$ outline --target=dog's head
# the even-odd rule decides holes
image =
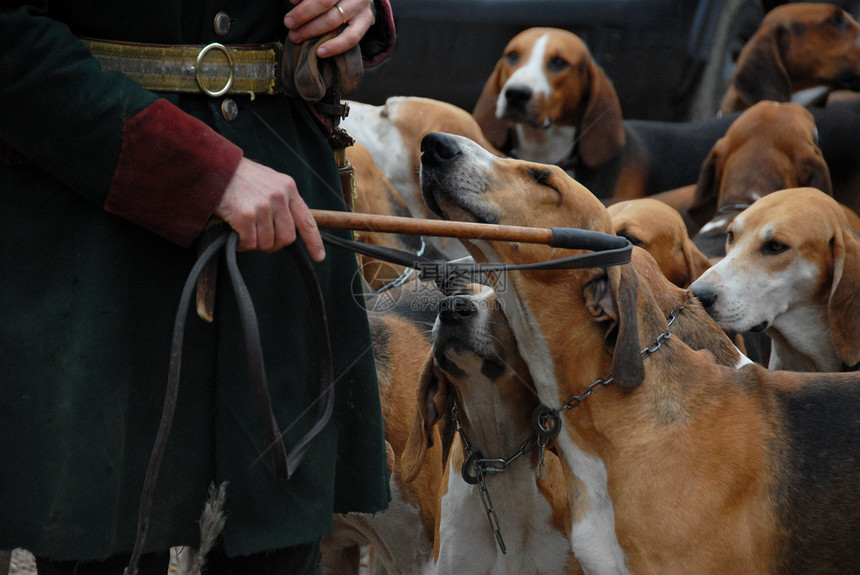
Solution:
[[[601,67],[594,62],[586,45],[578,36],[568,31],[554,28],[531,28],[520,33],[510,41],[487,82],[473,112],[484,133],[494,146],[507,152],[524,144],[511,142],[509,128],[517,125],[526,129],[520,137],[546,139],[548,131],[562,127],[574,128],[580,156],[586,165],[593,167],[601,165],[613,157],[624,144],[624,136],[620,103],[614,88]]]
[[[484,136],[475,119],[466,111],[454,105],[432,99],[415,97],[390,97],[382,107],[358,102],[349,102],[349,113],[342,125],[355,139],[369,151],[374,161],[407,201],[410,195],[420,196],[417,179],[419,164],[421,138],[429,132],[440,131],[462,135],[477,142],[494,153],[498,153]],[[413,214],[417,217],[427,217],[426,211]]]
[[[450,134],[432,133],[423,138],[420,176],[424,201],[435,214],[446,219],[486,223],[520,225],[536,227],[574,227],[612,233],[612,225],[606,209],[596,197],[557,166],[508,158],[495,157],[469,139]],[[520,254],[539,251],[543,253],[531,255],[538,259],[550,250],[546,247],[519,245],[515,251]],[[499,243],[500,248],[511,247]]]
[[[717,141],[702,166],[694,195],[686,209],[688,215],[700,228],[700,235],[718,236],[719,249],[706,251],[709,257],[721,256],[725,231],[736,211],[730,206],[747,206],[767,194],[782,189],[805,187],[814,187],[832,196],[832,188],[829,169],[817,144],[817,134],[813,115],[800,104],[767,101],[756,104],[738,116],[722,138]]]
[[[847,88],[855,91],[860,90],[860,24],[846,12],[835,5],[822,3],[794,3],[776,7],[766,15],[757,31],[744,47],[739,56],[737,69],[733,82],[722,103],[721,110],[725,113],[740,111],[761,100],[791,101],[793,94],[806,89],[821,87],[829,89]]]
[[[606,209],[596,197],[557,167],[512,159],[495,158],[465,138],[444,134],[430,134],[423,139],[421,180],[425,201],[434,212],[445,219],[538,227],[571,227],[613,234],[612,224]],[[606,269],[517,272],[507,274],[507,284],[520,302],[524,302],[535,315],[519,319],[528,322],[544,339],[559,338],[558,347],[570,350],[568,360],[579,363],[575,373],[600,377],[611,370],[619,386],[631,389],[640,383],[643,375],[637,327],[636,277],[630,265]],[[570,251],[533,244],[489,241],[470,242],[467,247],[478,262],[527,263],[569,255]],[[521,346],[526,335],[517,329],[524,324],[515,319],[512,323]],[[596,348],[605,349],[606,354],[594,353]],[[514,310],[505,309],[509,317]]]
[[[714,319],[728,332],[765,331],[788,339],[789,346],[799,349],[804,338],[831,337],[844,365],[853,365],[860,361],[860,328],[854,319],[860,311],[854,288],[860,276],[860,244],[841,206],[821,191],[809,187],[774,192],[757,201],[737,216],[729,226],[725,257],[689,287],[702,301]],[[814,333],[816,322],[822,323],[832,333]]]
[[[495,432],[513,442],[520,442],[531,430],[530,416],[538,403],[527,367],[518,350],[514,335],[502,310],[503,304],[489,286],[470,284],[470,292],[447,297],[440,302],[440,310],[433,328],[433,350],[427,358],[417,389],[417,407],[411,431],[401,461],[401,469],[407,481],[416,475],[423,462],[427,448],[433,445],[433,425],[445,416],[451,402],[456,398],[463,426],[468,428],[471,422],[491,425]]]
[[[678,212],[663,202],[648,198],[613,203],[608,208],[616,234],[626,237],[634,245],[642,247],[653,256],[664,275],[674,284],[680,287],[686,287],[710,266],[710,262],[693,243],[687,232],[686,225]]]
[[[414,217],[427,218],[433,217],[422,200],[418,178],[421,139],[427,132],[442,131],[462,135],[475,141],[495,154],[499,154],[484,136],[475,119],[466,111],[456,106],[433,99],[413,97],[390,97],[382,107],[356,102],[349,102],[349,114],[341,124],[356,141],[369,151],[373,161],[400,195],[410,215]],[[455,259],[464,256],[462,248],[457,240],[450,238],[429,238],[429,244],[448,259]],[[377,179],[371,179],[372,184],[357,182],[360,174],[356,173],[357,185],[363,187],[376,184]]]

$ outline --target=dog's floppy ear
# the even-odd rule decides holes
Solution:
[[[716,211],[721,181],[717,171],[721,156],[719,140],[711,150],[701,167],[694,194],[686,209],[687,216],[700,228],[710,220]]]
[[[828,304],[828,321],[841,361],[847,366],[854,366],[860,362],[860,298],[856,298],[856,287],[860,281],[860,243],[851,227],[847,226],[830,241],[833,258],[833,277],[830,297]]]
[[[612,364],[612,374],[614,383],[624,390],[631,390],[639,386],[644,378],[644,367],[638,333],[637,304],[638,279],[632,264],[607,268],[606,273],[598,276],[584,287],[585,300],[588,311],[596,321],[607,323],[604,333],[604,346],[613,357]]]
[[[685,283],[679,287],[685,288],[694,281],[712,265],[710,261],[689,238],[685,238],[682,245],[682,250],[687,272],[687,277],[680,283]]]
[[[800,176],[799,186],[806,186],[816,188],[830,196],[833,196],[832,185],[829,169],[825,161],[819,151],[813,156],[808,156],[804,158],[796,168],[797,172]]]
[[[427,449],[433,445],[433,428],[436,422],[442,417],[448,403],[448,381],[444,374],[439,368],[431,351],[425,363],[419,378],[416,398],[417,402],[415,416],[400,462],[401,477],[406,483],[415,479],[424,461]]]
[[[505,150],[508,143],[508,125],[496,116],[497,102],[502,90],[504,82],[502,77],[505,60],[504,55],[497,63],[492,73],[485,84],[481,94],[473,110],[472,114],[488,141],[498,150]]]
[[[791,33],[784,24],[777,24],[768,34],[756,34],[741,51],[735,75],[732,83],[742,104],[739,108],[723,111],[739,111],[747,108],[759,101],[770,100],[783,102],[791,100],[792,93],[790,80],[782,59],[782,47]]]
[[[626,143],[621,106],[615,88],[601,67],[592,61],[589,66],[589,91],[588,100],[580,124],[577,128],[578,155],[586,166],[593,168],[601,166],[616,156]]]

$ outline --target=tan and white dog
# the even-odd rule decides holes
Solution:
[[[612,142],[601,143],[599,139],[610,133],[623,138],[622,132],[602,130],[598,122],[608,126],[616,125],[620,128],[621,108],[614,88],[600,66],[595,63],[586,44],[576,35],[568,31],[554,28],[531,28],[515,36],[509,43],[486,84],[473,112],[488,139],[501,149],[509,149],[514,157],[557,164],[572,156],[577,137],[583,153],[595,164],[602,163],[603,158],[592,158],[588,155],[613,146]]]
[[[840,371],[856,366],[860,358],[860,243],[841,206],[832,198],[814,188],[797,188],[774,192],[764,197],[739,214],[728,227],[727,255],[690,286],[717,322],[728,331],[763,331],[773,339],[769,368],[799,371]]]
[[[455,397],[462,436],[455,435],[442,481],[436,551],[436,573],[582,573],[567,538],[574,523],[582,523],[589,507],[577,477],[565,474],[554,451],[543,452],[545,477],[540,478],[540,452],[537,445],[518,455],[533,436],[532,415],[539,402],[529,373],[496,293],[485,286],[472,286],[482,288],[468,294],[452,296],[443,301],[433,329],[434,350],[425,367],[418,390],[416,418],[400,463],[405,480],[422,468],[423,451],[432,445],[438,423]],[[710,349],[721,364],[733,366],[747,362],[688,292],[669,283],[649,253],[637,248],[633,256],[643,281],[654,287],[661,309],[671,310],[685,303],[690,307],[676,322],[676,332],[683,335],[695,349]],[[510,461],[506,464],[493,463],[506,471],[487,475],[486,486],[507,553],[500,552],[482,503],[478,485],[465,483],[461,471],[467,456],[464,440],[483,457]],[[575,488],[566,492],[567,481],[572,481]]]
[[[527,370],[493,289],[475,284],[473,293],[451,296],[442,301],[433,330],[434,350],[427,360],[418,389],[414,423],[400,462],[403,476],[407,481],[430,463],[424,460],[439,421],[445,422],[451,402],[455,402],[460,433],[454,436],[439,495],[439,516],[435,554],[435,574],[481,573],[501,575],[540,574],[582,574],[565,535],[571,522],[564,477],[557,457],[550,450],[541,451],[531,421],[533,409],[539,405]],[[481,486],[476,468],[463,465],[467,458],[499,472],[487,471]]]
[[[419,218],[436,218],[428,209],[422,200],[418,176],[421,138],[426,134],[433,131],[442,131],[462,135],[474,140],[493,152],[498,153],[484,136],[471,114],[456,106],[436,100],[416,97],[390,97],[382,107],[358,102],[349,102],[349,114],[340,124],[356,141],[368,150],[375,163],[399,193],[407,208],[409,215]],[[455,259],[467,255],[458,240],[448,238],[430,238],[430,242],[448,259]]]
[[[538,27],[524,30],[509,42],[485,86],[473,111],[473,115],[493,145],[515,157],[546,163],[560,164],[574,155],[578,139],[579,153],[586,165],[602,165],[624,144],[620,102],[613,86],[601,67],[594,61],[586,44],[575,34],[564,29]]]
[[[561,166],[600,198],[633,199],[696,183],[699,167],[716,139],[723,135],[731,120],[725,117],[693,123],[623,120],[621,104],[611,80],[594,60],[587,46],[577,35],[563,29],[541,27],[526,29],[510,40],[487,81],[472,112],[491,144],[512,157]]]
[[[587,573],[628,573],[665,575],[811,573],[840,574],[853,571],[860,562],[860,470],[855,461],[860,448],[860,374],[806,374],[770,371],[754,364],[735,369],[719,365],[709,351],[693,351],[682,338],[664,336],[672,330],[648,283],[640,280],[635,264],[603,269],[515,272],[507,274],[508,291],[499,295],[542,402],[560,413],[563,430],[556,440],[566,465],[583,483],[589,510],[571,532],[572,547]],[[591,193],[556,167],[493,157],[462,137],[435,134],[425,137],[421,184],[429,204],[447,219],[542,227],[567,225],[612,234],[609,213]],[[484,241],[468,245],[476,260],[516,264],[544,260],[572,252],[543,246]],[[582,400],[576,408],[562,409],[577,397]],[[604,386],[595,386],[610,373],[613,379]],[[576,528],[587,526],[588,540]]]

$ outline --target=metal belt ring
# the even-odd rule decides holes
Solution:
[[[211,97],[218,97],[223,95],[228,92],[233,83],[235,72],[235,65],[232,56],[226,47],[219,43],[211,43],[202,48],[199,52],[196,59],[195,79],[202,92]],[[229,76],[224,86],[219,91],[214,91],[205,86],[201,78],[200,74],[204,57],[212,49],[220,50],[226,56],[229,67]]]

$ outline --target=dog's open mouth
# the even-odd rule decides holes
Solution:
[[[545,118],[542,120],[529,113],[524,110],[508,107],[502,116],[502,119],[509,122],[525,124],[534,128],[542,130],[550,129],[551,125],[549,118]]]
[[[750,332],[756,333],[764,331],[768,326],[770,324],[766,321],[764,321],[749,329]]]

